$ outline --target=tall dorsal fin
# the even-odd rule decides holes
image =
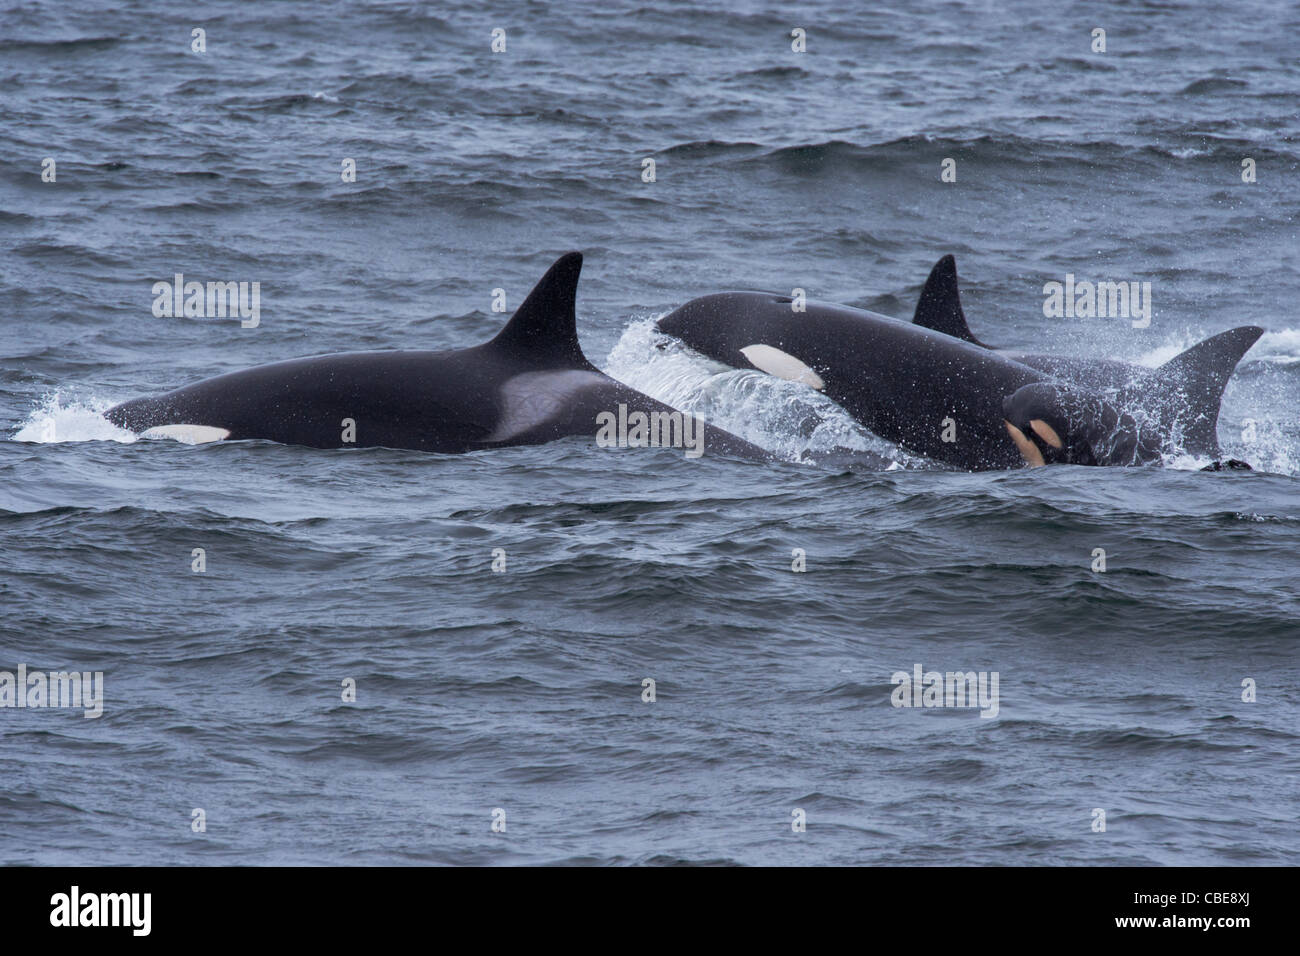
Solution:
[[[581,252],[571,252],[560,257],[536,284],[505,326],[490,344],[496,347],[524,353],[539,364],[560,365],[568,367],[592,368],[580,348],[576,328],[576,290],[583,260]]]
[[[920,295],[913,321],[917,325],[987,348],[989,347],[974,337],[968,326],[961,306],[954,257],[950,254],[941,258],[932,269]]]
[[[1217,424],[1224,389],[1241,359],[1262,335],[1264,330],[1256,326],[1242,326],[1217,334],[1184,351],[1157,368],[1158,380],[1164,388],[1172,388],[1178,397],[1183,427],[1183,443],[1186,450],[1194,454],[1218,455]]]

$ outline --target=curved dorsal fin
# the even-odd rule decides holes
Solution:
[[[920,295],[913,321],[917,325],[987,348],[989,347],[974,337],[968,326],[961,306],[954,257],[950,254],[941,258],[932,269]]]
[[[1231,329],[1208,338],[1167,361],[1157,369],[1157,379],[1164,387],[1173,389],[1179,400],[1185,449],[1194,454],[1218,455],[1217,426],[1222,396],[1227,383],[1244,355],[1264,333],[1263,327],[1244,326]]]
[[[571,252],[560,257],[536,284],[505,326],[491,342],[491,346],[522,352],[540,364],[592,368],[581,350],[576,331],[576,290],[583,260],[581,252]]]

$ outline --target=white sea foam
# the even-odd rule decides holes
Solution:
[[[837,404],[807,385],[783,380],[756,371],[733,369],[709,360],[655,329],[656,316],[632,322],[608,355],[604,369],[610,376],[669,405],[697,415],[719,428],[732,432],[791,461],[830,452],[868,452],[905,464],[922,462],[868,432]]]
[[[1249,359],[1262,361],[1280,365],[1291,365],[1300,363],[1300,330],[1290,328],[1272,332],[1266,332],[1257,344],[1248,354]]]
[[[1259,361],[1283,365],[1300,363],[1300,330],[1288,328],[1264,334],[1247,353],[1243,361]],[[1158,366],[1209,337],[1209,334],[1182,333],[1142,353],[1131,361],[1151,368]]]
[[[48,395],[35,407],[12,437],[16,441],[38,443],[78,442],[107,440],[128,443],[136,442],[140,437],[128,430],[120,428],[103,417],[102,413],[117,403],[113,400],[93,398],[66,398],[57,391]]]

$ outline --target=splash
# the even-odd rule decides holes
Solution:
[[[1300,365],[1300,330],[1288,328],[1274,332],[1266,332],[1247,356],[1247,361],[1259,361],[1273,365],[1286,366]]]
[[[1300,330],[1286,328],[1265,333],[1245,357],[1228,385],[1219,419],[1219,438],[1223,456],[1243,459],[1259,471],[1292,476],[1300,473]]]
[[[880,456],[880,467],[933,467],[871,434],[830,399],[808,387],[753,371],[732,369],[701,356],[678,341],[656,331],[657,315],[630,323],[609,354],[604,371],[612,377],[671,406],[696,414],[711,424],[738,435],[791,461],[846,455]]]
[[[37,443],[81,442],[109,440],[124,443],[132,443],[138,440],[139,436],[108,421],[101,414],[116,403],[112,400],[65,398],[58,392],[46,396],[21,425],[12,437],[14,441]]]
[[[1300,364],[1300,331],[1290,328],[1271,332],[1266,331],[1244,357],[1241,364],[1244,365],[1255,362],[1284,366]],[[1130,359],[1136,364],[1155,368],[1216,333],[1208,332],[1196,333],[1184,332]]]

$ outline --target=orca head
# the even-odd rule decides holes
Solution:
[[[825,390],[824,378],[803,360],[788,352],[779,329],[779,321],[789,311],[792,298],[774,293],[738,292],[707,295],[692,300],[657,321],[658,330],[681,341],[692,349],[720,363],[742,369],[755,369],[783,379],[808,385],[819,390]]]
[[[679,340],[695,351],[724,364],[744,368],[748,364],[740,350],[748,344],[739,332],[738,311],[738,294],[720,293],[694,298],[657,321],[656,326],[659,331]]]
[[[1004,425],[1026,462],[1033,467],[1047,464],[1122,465],[1142,463],[1159,457],[1161,442],[1154,431],[1098,394],[1046,381],[1024,386],[1003,400]]]

